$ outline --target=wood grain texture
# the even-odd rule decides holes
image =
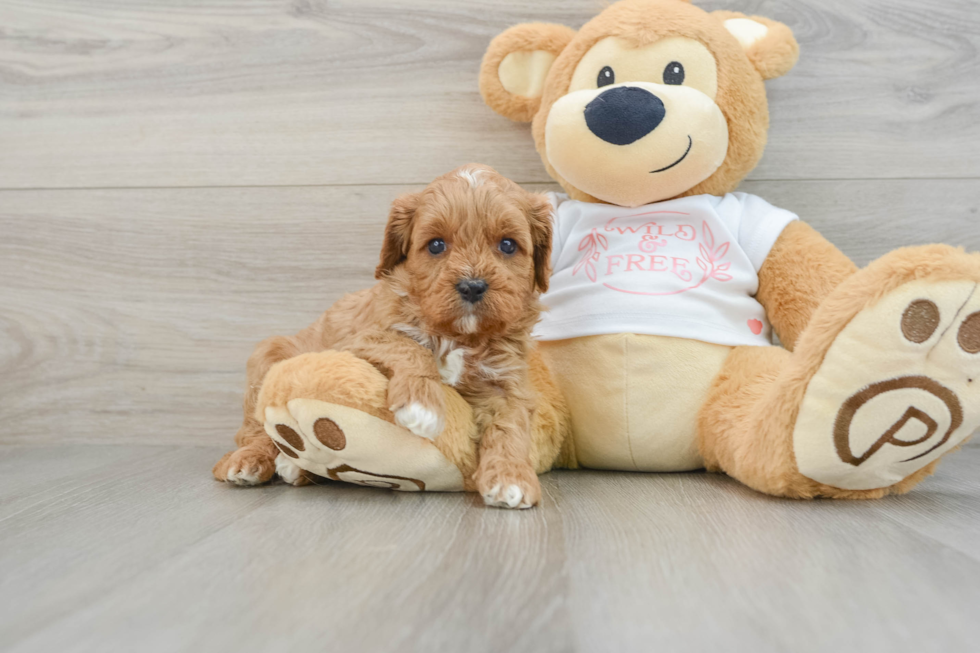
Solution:
[[[301,329],[342,294],[371,284],[389,201],[463,162],[480,160],[537,189],[551,189],[526,127],[499,118],[482,104],[475,85],[479,61],[490,38],[513,23],[539,20],[579,26],[602,8],[598,0],[165,0],[3,0],[0,4],[0,424],[0,651],[263,651],[586,652],[667,650],[876,651],[973,650],[980,635],[974,609],[980,602],[980,445],[965,446],[910,495],[865,503],[780,501],[764,497],[720,476],[568,472],[543,476],[544,506],[521,514],[483,509],[474,496],[400,494],[350,486],[233,488],[210,480],[209,467],[228,448],[239,420],[244,361],[256,340]],[[713,0],[699,5],[767,15],[791,25],[803,47],[800,65],[786,77],[769,83],[772,123],[768,153],[743,189],[798,213],[862,265],[896,247],[939,241],[980,250],[980,18],[975,0]]]
[[[980,488],[975,480],[980,448],[952,455],[914,494],[869,502],[796,502],[763,497],[724,477],[701,474],[552,473],[543,477],[544,506],[531,512],[482,509],[472,495],[399,493],[339,484],[298,488],[281,485],[244,489],[215,483],[206,474],[220,448],[66,445],[58,447],[6,447],[0,468],[0,649],[14,653],[42,651],[255,651],[584,652],[675,650],[749,650],[761,652],[970,650],[980,631],[973,614],[980,597]],[[52,472],[39,479],[40,462]]]
[[[317,184],[424,183],[446,169],[470,160],[488,161],[519,182],[548,181],[526,128],[494,115],[480,100],[476,83],[480,58],[492,37],[514,23],[539,20],[579,26],[602,8],[595,0],[491,0],[475,3],[446,0],[280,0],[120,3],[115,0],[7,0],[0,7],[0,147],[9,154],[0,158],[0,188],[223,186]],[[793,28],[802,46],[801,63],[786,77],[769,83],[773,119],[768,154],[753,175],[754,179],[959,178],[980,176],[980,148],[967,146],[980,140],[980,16],[974,0],[802,0],[700,2],[705,9],[727,8],[770,16]]]
[[[411,187],[373,186],[367,187],[143,190],[23,191],[0,193],[0,279],[0,420],[8,427],[0,432],[0,444],[57,441],[228,443],[239,421],[244,362],[256,342],[272,334],[296,332],[344,293],[371,285],[389,201]],[[980,250],[980,229],[975,228],[980,200],[973,181],[941,180],[909,184],[904,181],[845,182],[752,182],[745,188],[799,213],[862,265],[898,246],[940,241]]]

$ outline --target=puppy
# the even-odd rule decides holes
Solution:
[[[253,414],[262,379],[273,364],[306,352],[332,349],[349,351],[374,365],[389,378],[388,401],[396,422],[421,437],[435,438],[444,426],[443,382],[453,386],[472,405],[480,437],[475,485],[488,505],[528,508],[540,501],[540,486],[530,460],[531,422],[534,392],[528,377],[527,356],[533,344],[529,335],[540,314],[539,293],[546,291],[550,273],[551,205],[545,196],[528,193],[487,166],[470,164],[439,177],[423,191],[398,197],[392,204],[374,286],[343,297],[313,324],[294,336],[270,338],[259,345],[249,360],[244,424],[236,437],[239,468],[251,470],[236,480],[244,484],[262,483],[273,477],[277,449]],[[215,477],[226,481],[225,457],[215,468]]]

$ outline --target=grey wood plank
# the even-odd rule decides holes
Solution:
[[[980,449],[964,449],[908,496],[872,502],[797,502],[767,498],[723,477],[704,474],[635,474],[580,471],[546,474],[544,507],[520,513],[483,509],[475,497],[459,494],[404,494],[332,483],[317,487],[234,488],[213,482],[207,475],[216,447],[70,446],[0,447],[1,472],[14,480],[0,490],[0,504],[18,482],[29,482],[49,463],[56,469],[106,451],[106,465],[96,470],[82,464],[72,483],[0,522],[0,648],[11,651],[168,651],[203,650],[277,651],[301,649],[412,651],[648,651],[652,650],[867,651],[969,650],[980,631],[972,615],[980,593],[980,545],[975,537],[980,487],[962,480],[980,461]],[[923,508],[958,504],[960,509],[920,523]]]
[[[310,322],[342,294],[371,284],[389,201],[410,185],[322,188],[42,191],[0,191],[0,397],[1,443],[75,441],[227,444],[239,421],[244,362],[255,342],[274,333],[292,333]],[[980,251],[977,183],[967,180],[751,183],[744,188],[801,214],[862,265],[895,247],[940,240]]]
[[[13,446],[4,446],[0,455],[0,524],[13,515],[60,495],[72,492],[78,485],[78,477],[110,473],[115,469],[123,468],[143,462],[159,454],[153,446],[137,449],[122,446],[72,447],[70,456],[62,454],[52,455],[53,448],[26,445],[21,447]]]
[[[521,182],[548,181],[525,127],[491,114],[478,97],[476,78],[480,59],[490,38],[512,24],[536,19],[579,26],[602,8],[592,0],[489,0],[480,4],[447,0],[307,0],[285,3],[278,0],[130,3],[107,0],[7,0],[0,7],[5,36],[0,43],[0,188],[421,183],[466,160],[484,160]],[[713,0],[701,6],[761,13],[790,24],[801,42],[803,55],[797,70],[769,85],[773,117],[768,154],[753,176],[757,179],[980,177],[980,149],[965,145],[980,140],[980,15],[973,0],[922,3],[917,0],[746,0],[735,3]]]
[[[64,478],[0,515],[0,640],[2,650],[92,602],[116,586],[127,586],[135,579],[181,555],[183,551],[277,496],[272,486],[238,496],[219,491],[223,488],[207,474],[218,450],[193,447],[132,447],[121,452],[107,448],[104,466],[85,466],[84,461],[93,453],[74,447],[50,447],[40,449],[58,467],[78,461],[79,473]],[[15,463],[5,472],[24,485],[36,483],[35,475],[45,476],[47,465],[25,447],[3,447],[2,458]]]
[[[945,457],[936,474],[910,493],[887,502],[874,503],[875,511],[908,529],[980,561],[980,481],[976,453],[968,455],[955,454]],[[973,448],[980,452],[980,447],[975,433],[972,442],[966,448]]]
[[[980,598],[980,567],[975,540],[970,557],[928,535],[900,525],[908,506],[892,499],[854,504],[827,501],[793,502],[759,495],[729,479],[704,475],[641,475],[570,472],[559,477],[569,566],[572,622],[579,651],[719,650],[723,648],[751,651],[866,651],[971,650],[980,632],[973,614]],[[958,455],[975,468],[979,451],[971,448]],[[959,524],[967,535],[976,523],[976,510]]]
[[[209,478],[208,469],[217,451],[209,448],[181,448],[161,457],[159,464],[90,486],[87,492],[21,513],[0,535],[0,587],[6,606],[0,613],[0,646],[9,651],[88,650],[166,651],[205,650],[278,651],[289,650],[570,651],[564,600],[562,531],[555,506],[525,514],[480,508],[473,494],[413,495],[331,483],[322,487],[293,488],[283,485],[245,489],[219,484]],[[74,456],[77,447],[49,451],[51,456]]]

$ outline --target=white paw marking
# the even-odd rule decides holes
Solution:
[[[433,439],[440,434],[444,426],[444,422],[441,416],[416,402],[412,403],[395,411],[394,415],[396,423],[412,432],[424,438]]]
[[[242,486],[253,486],[261,483],[257,474],[251,474],[234,466],[228,469],[227,480],[232,483]]]
[[[527,509],[533,507],[530,503],[524,500],[523,490],[517,485],[513,484],[503,487],[499,484],[492,487],[490,491],[483,496],[486,505],[497,507],[515,509]]]
[[[291,461],[283,454],[279,454],[275,460],[276,472],[284,482],[293,485],[303,477],[302,469]]]
[[[443,382],[448,385],[455,386],[459,383],[465,368],[465,362],[464,358],[465,352],[463,349],[453,349],[440,360],[438,364],[440,376]]]

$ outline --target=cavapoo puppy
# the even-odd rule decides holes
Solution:
[[[303,353],[330,349],[348,351],[372,364],[388,377],[388,404],[397,423],[422,437],[434,438],[443,430],[444,396],[441,383],[452,385],[473,408],[479,435],[479,461],[474,478],[476,488],[490,505],[527,508],[540,501],[540,486],[530,459],[532,409],[535,395],[529,379],[527,357],[534,345],[529,335],[540,314],[539,293],[547,289],[550,272],[551,205],[545,196],[529,193],[487,166],[469,164],[440,177],[421,192],[400,196],[392,205],[376,275],[377,285],[341,298],[313,324],[294,336],[270,338],[259,345],[248,362],[244,425],[235,440],[242,448],[248,443],[252,473],[244,484],[261,483],[273,477],[278,450],[253,414],[263,378],[273,364]],[[218,480],[227,480],[227,455],[213,470]],[[254,446],[263,437],[269,446]]]

